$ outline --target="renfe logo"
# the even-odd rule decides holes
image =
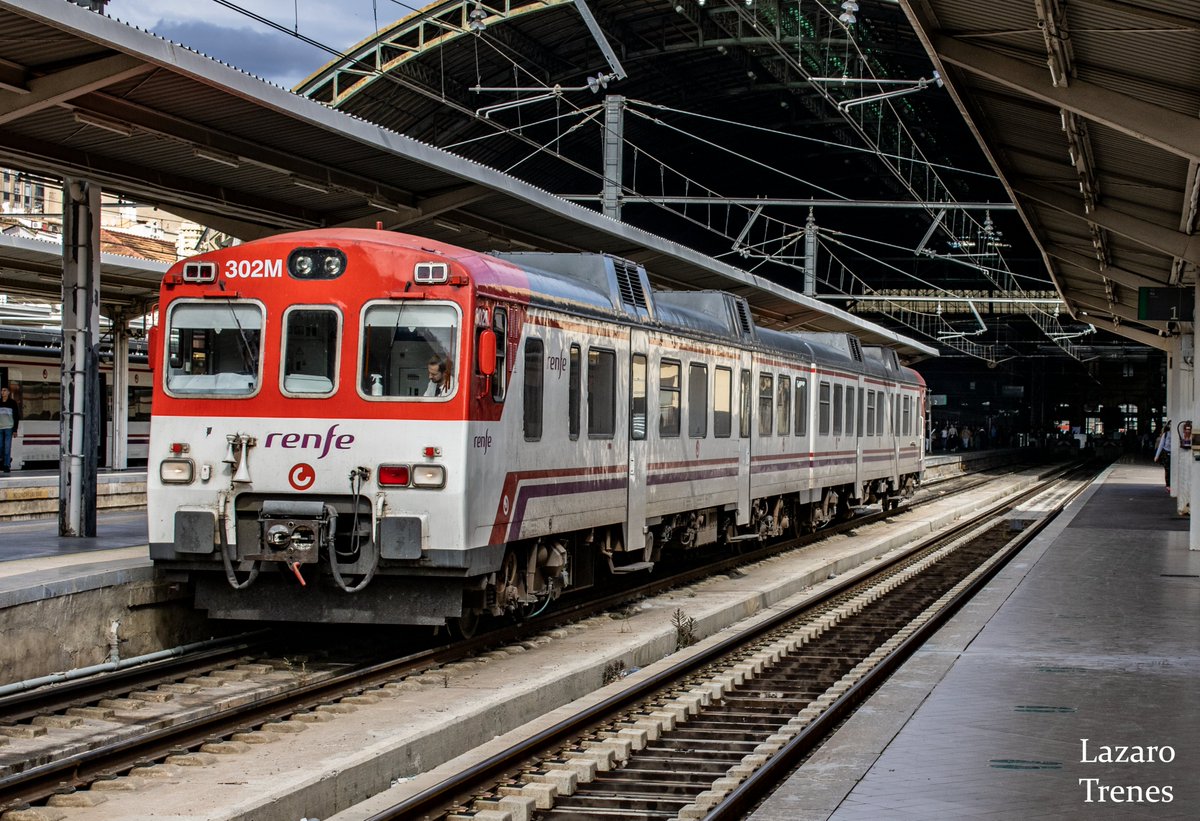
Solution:
[[[315,480],[315,470],[309,465],[305,463],[299,463],[292,468],[288,475],[289,482],[294,489],[298,491],[302,491],[307,489],[312,486]]]
[[[341,450],[348,450],[356,438],[350,434],[342,434],[335,437],[334,432],[339,425],[335,423],[329,429],[326,434],[308,434],[272,432],[267,435],[264,448],[278,447],[286,449],[313,449],[321,451],[317,459],[324,459],[332,447]]]

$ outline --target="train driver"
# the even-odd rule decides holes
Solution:
[[[450,394],[452,387],[450,372],[450,361],[434,354],[428,362],[428,373],[429,381],[424,394],[425,397],[446,396]]]

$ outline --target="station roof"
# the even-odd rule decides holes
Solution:
[[[935,354],[937,349],[801,294],[786,285],[713,258],[678,241],[609,218],[497,170],[295,94],[171,42],[60,0],[0,0],[0,135],[0,165],[99,182],[104,188],[162,206],[179,215],[247,240],[285,230],[329,226],[385,226],[480,250],[602,251],[643,263],[659,288],[727,290],[745,296],[761,322],[769,327],[854,332],[866,342],[889,344],[911,359]]]
[[[1090,0],[1078,4],[1059,0],[978,3],[973,0],[926,0],[902,3],[923,45],[935,60],[956,103],[1013,199],[1072,315],[1153,347],[1166,348],[1165,335],[1178,333],[1178,323],[1138,320],[1139,287],[1195,286],[1200,240],[1195,234],[1200,187],[1197,164],[1200,159],[1200,77],[1193,68],[1200,63],[1200,5],[1176,0]]]
[[[17,295],[56,302],[61,296],[62,264],[62,243],[0,233],[0,290],[11,296]],[[157,302],[160,281],[170,265],[156,261],[101,252],[102,308],[110,313],[115,310],[128,314],[144,311],[148,305]]]

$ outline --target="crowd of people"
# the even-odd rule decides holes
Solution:
[[[989,425],[980,425],[958,424],[953,421],[933,423],[927,450],[931,452],[957,452],[1005,446],[1006,433],[994,422]]]

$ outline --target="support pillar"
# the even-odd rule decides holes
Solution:
[[[128,466],[129,412],[128,402],[129,394],[129,347],[130,335],[126,316],[122,311],[112,315],[113,376],[111,385],[113,400],[110,417],[111,431],[109,450],[110,458],[109,467],[116,470],[125,470]]]
[[[605,100],[604,158],[602,201],[602,213],[618,221],[621,219],[621,188],[623,177],[623,113],[625,98],[619,95],[606,95]]]
[[[1171,345],[1167,359],[1165,420],[1173,437],[1177,420],[1182,419],[1179,415],[1182,404],[1180,397],[1180,383],[1182,352],[1182,341],[1179,335],[1171,338]],[[1169,475],[1169,484],[1172,497],[1176,497],[1178,488],[1177,473],[1181,460],[1175,457],[1179,455],[1177,442],[1172,438],[1172,462]]]
[[[814,211],[810,207],[805,226],[805,244],[803,293],[807,296],[815,296],[817,259],[817,234]]]
[[[1186,462],[1186,466],[1181,463],[1181,468],[1185,468],[1190,475],[1189,510],[1200,510],[1200,446],[1189,451],[1181,451],[1179,462]],[[1193,333],[1192,342],[1193,393],[1191,397],[1190,410],[1187,416],[1192,420],[1193,430],[1200,432],[1200,390],[1196,390],[1195,379],[1195,336]],[[1200,551],[1200,515],[1190,516],[1189,531],[1189,550]],[[1200,318],[1200,279],[1198,279],[1195,289],[1195,316]],[[1184,453],[1188,454],[1186,460],[1182,458]]]
[[[96,503],[99,426],[101,416],[98,350],[99,326],[100,230],[100,186],[84,180],[64,179],[63,206],[63,276],[62,289],[63,339],[60,377],[62,405],[60,425],[59,535],[91,537],[96,535]]]

